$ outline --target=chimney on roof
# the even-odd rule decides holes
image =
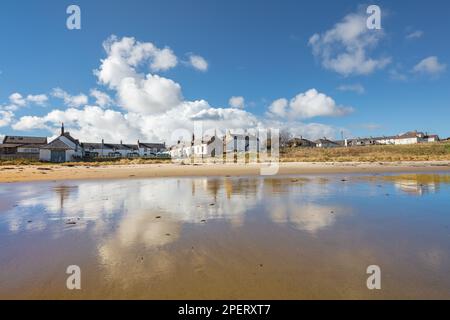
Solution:
[[[120,145],[122,145],[122,140],[120,140]]]
[[[64,135],[65,131],[64,133],[64,124],[62,121],[61,130],[61,135]]]

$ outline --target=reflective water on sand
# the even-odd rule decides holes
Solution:
[[[176,178],[0,184],[0,298],[192,298],[256,298],[291,299],[342,298],[450,298],[450,174],[405,174],[401,175],[339,175],[275,177],[271,178],[245,177]],[[82,291],[66,290],[66,267],[77,264],[82,270]],[[368,290],[366,268],[370,265],[380,265],[382,274],[382,290]]]

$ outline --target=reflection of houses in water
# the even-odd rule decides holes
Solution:
[[[57,199],[59,199],[59,207],[61,211],[62,214],[63,212],[65,199],[66,201],[69,197],[71,192],[77,189],[77,186],[69,186],[61,185],[59,186],[53,188],[53,189],[57,196]]]
[[[434,182],[424,183],[419,183],[418,181],[410,180],[399,180],[394,182],[395,187],[400,190],[409,194],[416,195],[423,195],[429,193],[436,193],[439,189],[439,184]]]
[[[249,196],[253,196],[257,194],[260,186],[260,182],[258,179],[238,178],[228,178],[224,180],[224,186],[227,197],[229,200],[233,195],[236,196],[238,195],[246,198]]]
[[[442,184],[450,184],[450,175],[446,174],[430,174],[420,173],[418,174],[408,174],[392,175],[382,176],[381,179],[385,181],[389,181],[393,183],[396,189],[409,194],[414,195],[424,195],[430,193],[435,193],[439,192],[440,186]]]
[[[166,233],[175,236],[175,230],[156,232],[153,223],[170,222],[177,224],[189,223],[202,224],[209,219],[221,219],[229,222],[233,227],[243,225],[247,212],[251,212],[260,204],[269,208],[272,201],[272,194],[278,194],[276,197],[292,194],[299,198],[299,203],[305,205],[302,199],[301,193],[297,192],[299,187],[305,190],[309,198],[323,195],[324,185],[307,184],[300,178],[270,178],[264,179],[243,177],[191,178],[143,180],[125,180],[96,182],[86,181],[75,183],[71,186],[57,184],[46,190],[34,184],[25,198],[20,201],[20,207],[29,210],[44,210],[50,219],[76,217],[82,221],[93,220],[99,230],[105,227],[105,221],[117,218],[119,225],[128,219],[139,220],[139,225],[149,224],[148,229],[151,234],[141,235],[148,244],[155,234],[167,238]],[[333,215],[329,216],[331,209],[314,210],[312,206],[299,210],[290,209],[283,215],[283,219],[275,219],[276,222],[287,220],[291,223],[295,223],[302,230],[312,230],[323,228],[322,226],[332,224]],[[154,220],[156,215],[163,218]],[[136,229],[136,233],[146,233]],[[295,204],[296,209],[301,206]],[[131,226],[136,224],[127,222]]]

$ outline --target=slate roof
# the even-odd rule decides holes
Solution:
[[[419,136],[420,135],[424,136],[423,135],[423,133],[414,131],[410,132],[408,132],[400,135],[396,138],[404,139],[405,138],[415,138]]]
[[[330,143],[338,145],[337,143],[327,139],[319,139],[314,142],[316,143]]]
[[[3,140],[3,144],[38,144],[40,145],[47,144],[47,137],[39,137],[19,136],[5,136]]]
[[[77,145],[81,145],[80,144],[79,140],[76,139],[71,136],[69,132],[66,132],[61,135],[65,137],[72,142]]]
[[[80,144],[82,145],[82,146],[85,150],[92,149],[110,149],[105,144],[99,143],[94,143],[84,142]]]
[[[123,144],[117,144],[105,143],[104,145],[108,147],[109,148],[119,150],[135,150],[137,149],[137,145]]]
[[[8,143],[6,144],[0,144],[0,148],[15,148],[21,146],[21,144],[12,144]]]
[[[60,140],[59,139],[55,139],[50,143],[45,146],[42,147],[42,149],[46,149],[63,150],[72,150],[72,148]]]
[[[164,143],[147,143],[139,142],[139,148],[151,148],[164,149],[166,148]]]

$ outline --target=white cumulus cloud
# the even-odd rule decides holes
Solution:
[[[369,53],[379,42],[383,35],[383,30],[369,30],[366,25],[367,15],[353,13],[346,16],[331,29],[321,34],[317,33],[310,37],[309,44],[312,47],[313,53],[321,62],[323,67],[345,76],[354,75],[366,75],[383,68],[392,61],[389,57],[370,58]]]
[[[116,90],[118,102],[120,106],[129,111],[145,114],[155,114],[163,112],[175,107],[182,101],[181,86],[172,80],[158,75],[141,73],[135,67],[147,62],[152,70],[164,70],[176,66],[176,59],[169,58],[170,52],[164,49],[160,50],[150,43],[141,43],[132,38],[125,37],[121,39],[112,37],[103,44],[107,54],[107,58],[103,59],[99,68],[93,72],[98,78],[100,83],[107,85],[111,90]]]
[[[417,73],[426,74],[434,76],[440,75],[438,74],[445,72],[447,65],[439,62],[438,58],[435,56],[431,56],[422,60],[417,64],[413,67],[413,72]]]
[[[6,111],[0,110],[0,127],[4,127],[9,125],[12,122],[14,115],[11,111]]]
[[[23,116],[15,123],[11,126],[14,130],[24,131],[28,131],[36,129],[46,129],[50,128],[46,125],[46,122],[44,118],[37,116]]]
[[[9,99],[11,103],[17,106],[25,106],[26,104],[26,100],[20,93],[16,92],[9,96]]]
[[[47,95],[43,94],[39,94],[37,95],[28,95],[26,99],[28,102],[35,103],[35,104],[43,106],[48,100],[48,99]]]
[[[269,115],[275,115],[281,117],[285,117],[287,114],[287,108],[289,104],[288,100],[284,98],[280,98],[272,102],[270,106],[269,107]]]
[[[13,93],[9,96],[9,105],[3,107],[4,110],[15,111],[21,107],[24,107],[31,103],[32,104],[41,105],[39,106],[44,106],[47,101],[48,101],[48,97],[44,94],[32,95],[30,94],[26,96],[26,97],[21,94],[17,92]]]
[[[79,107],[87,104],[88,102],[88,98],[85,94],[81,93],[77,95],[71,95],[62,89],[60,88],[54,88],[52,92],[52,96],[63,100],[65,105],[69,107]]]
[[[192,66],[196,69],[202,71],[207,71],[208,69],[208,62],[202,57],[198,55],[190,55],[189,57],[189,61]]]
[[[346,107],[337,105],[333,98],[319,92],[315,89],[311,89],[303,93],[297,95],[288,102],[287,99],[282,98],[274,101],[269,107],[269,115],[281,117],[287,117],[290,119],[297,119],[295,118],[303,119],[321,116],[339,116],[347,114],[354,110],[350,107]]]
[[[214,107],[204,100],[187,101],[183,97],[181,85],[170,79],[156,74],[156,70],[163,71],[175,66],[177,61],[172,56],[169,48],[159,49],[149,42],[139,42],[132,38],[122,38],[110,37],[104,44],[106,56],[94,72],[99,84],[107,87],[115,98],[100,89],[91,89],[90,94],[95,100],[95,105],[88,105],[88,97],[83,94],[73,96],[59,88],[53,89],[53,95],[64,100],[67,108],[53,110],[42,116],[30,115],[23,116],[16,121],[11,117],[9,122],[15,130],[25,130],[44,129],[55,135],[59,132],[60,123],[64,122],[66,129],[76,138],[86,142],[98,142],[103,139],[109,142],[122,142],[135,143],[137,139],[149,141],[165,141],[169,144],[174,143],[179,137],[180,131],[193,132],[194,123],[201,123],[205,131],[217,130],[219,134],[229,130],[263,128],[269,127],[284,129],[312,138],[330,136],[337,131],[334,127],[315,123],[310,124],[297,121],[296,118],[310,118],[316,116],[345,114],[350,109],[339,106],[329,97],[312,89],[282,103],[282,107],[274,107],[271,111],[276,117],[265,119],[244,110],[245,101],[243,97],[230,101],[230,107]],[[121,110],[112,109],[116,102]]]
[[[233,108],[237,108],[242,109],[245,107],[245,101],[244,97],[240,96],[232,96],[229,100],[229,106]]]
[[[114,105],[114,101],[108,94],[97,89],[91,89],[90,94],[95,100],[95,104],[103,108],[103,107],[107,107],[112,105],[113,103]]]

